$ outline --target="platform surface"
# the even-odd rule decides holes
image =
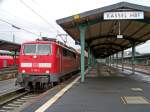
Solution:
[[[45,111],[48,112],[150,112],[150,106],[149,102],[150,98],[150,85],[148,82],[135,79],[132,77],[119,74],[112,72],[110,73],[112,74],[107,73],[108,70],[97,72],[93,70],[88,74],[84,83],[80,83],[80,81],[74,84],[72,88],[70,89],[59,99],[50,107]],[[50,91],[52,92],[40,99],[36,102],[28,107],[23,109],[22,112],[33,112],[43,105],[47,100],[51,99],[51,98],[56,91],[54,92]],[[99,74],[97,75],[94,74]],[[132,104],[129,103],[134,103]]]
[[[22,87],[18,86],[15,85],[16,79],[15,77],[14,79],[12,79],[0,81],[0,96],[6,94],[10,92],[18,89]]]

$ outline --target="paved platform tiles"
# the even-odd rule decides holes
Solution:
[[[84,83],[75,83],[72,88],[68,91],[50,107],[45,111],[48,112],[150,112],[150,106],[149,102],[150,98],[150,87],[149,83],[143,82],[141,82],[137,80],[132,79],[129,77],[117,76],[118,75],[114,76],[103,76],[91,77],[87,77]],[[49,94],[44,97],[33,104],[24,109],[23,112],[32,112],[39,108],[42,105],[53,96],[50,92]]]

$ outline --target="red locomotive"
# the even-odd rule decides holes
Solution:
[[[49,84],[51,84],[55,82],[59,82],[62,77],[72,72],[79,70],[80,64],[80,55],[72,48],[67,47],[67,46],[62,44],[54,39],[42,38],[40,41],[38,38],[38,40],[31,42],[27,42],[23,44],[22,43],[20,54],[19,61],[20,59],[18,79],[17,81],[23,86],[26,87],[33,87],[35,86],[47,88]]]

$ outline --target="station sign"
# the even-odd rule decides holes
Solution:
[[[104,16],[103,14],[104,18],[104,20],[115,20],[118,19],[116,20],[125,19],[144,19],[144,12],[142,11],[124,11],[122,12],[104,12]]]

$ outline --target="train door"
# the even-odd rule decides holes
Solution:
[[[7,67],[7,60],[4,59],[3,62],[3,67]]]

